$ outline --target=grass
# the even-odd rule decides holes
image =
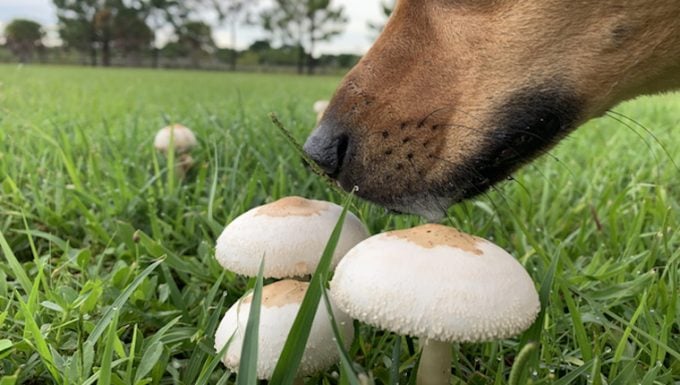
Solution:
[[[213,257],[213,242],[226,223],[253,206],[291,194],[342,202],[341,196],[308,171],[266,114],[273,111],[301,142],[314,124],[313,100],[329,97],[339,79],[270,75],[42,67],[1,66],[0,71],[0,269],[0,384],[233,384],[236,377],[215,361],[212,336],[221,316],[253,283],[221,269]],[[462,230],[490,239],[513,253],[527,268],[547,301],[542,321],[521,338],[483,344],[464,344],[454,348],[454,384],[505,384],[508,380],[513,362],[525,343],[536,339],[539,348],[526,350],[529,371],[523,375],[536,384],[672,384],[680,382],[680,173],[671,160],[680,163],[680,95],[635,100],[614,109],[647,126],[659,142],[642,128],[606,116],[584,126],[550,154],[524,169],[494,192],[450,209],[451,222]],[[417,342],[362,325],[348,354],[358,371],[367,373],[377,384],[409,384],[417,358]],[[184,181],[169,180],[165,160],[154,152],[152,142],[155,131],[169,122],[181,122],[196,131],[201,147],[192,155],[198,164]],[[394,216],[366,203],[354,202],[351,207],[374,233],[422,223],[417,217]],[[309,385],[345,383],[334,374],[344,369],[336,368],[306,381]]]

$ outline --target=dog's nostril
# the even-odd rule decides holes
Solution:
[[[344,134],[339,137],[336,149],[337,157],[337,164],[335,172],[332,174],[337,174],[341,170],[346,157],[349,145],[349,139],[348,135]]]
[[[334,135],[323,130],[319,130],[310,136],[304,145],[304,149],[308,156],[318,164],[325,173],[332,177],[336,177],[339,173],[342,167],[348,152],[349,146],[349,136],[345,134]]]

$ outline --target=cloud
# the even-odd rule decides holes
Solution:
[[[56,24],[56,10],[50,0],[2,0],[0,3],[0,21],[4,23],[16,18],[22,18],[34,20],[42,24],[52,25]]]

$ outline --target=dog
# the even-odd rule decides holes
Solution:
[[[370,50],[345,77],[334,95],[320,123],[303,146],[308,155],[346,190],[356,187],[359,196],[395,211],[413,213],[432,219],[440,218],[450,205],[481,193],[548,149],[581,124],[604,113],[620,102],[639,95],[664,92],[680,87],[680,2],[676,0],[611,0],[574,2],[570,0],[399,0],[384,30]]]

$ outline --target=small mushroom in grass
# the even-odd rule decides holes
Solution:
[[[177,155],[176,166],[179,175],[185,175],[188,170],[193,166],[193,159],[189,153],[197,144],[196,137],[190,129],[180,124],[174,124],[160,129],[154,138],[154,147],[163,154],[167,154],[171,147],[171,143],[175,150]]]
[[[317,118],[316,123],[318,124],[321,120],[329,104],[329,100],[317,100],[313,105],[313,109],[316,114],[317,114]]]
[[[256,276],[261,258],[264,257],[264,277],[271,278],[303,277],[314,272],[332,231],[338,220],[343,208],[333,203],[292,196],[250,210],[233,220],[223,231],[216,243],[216,259],[225,268],[236,273],[248,276]],[[336,265],[345,253],[369,235],[364,225],[354,214],[347,213],[341,235],[332,260],[332,268]]]
[[[154,147],[158,150],[164,153],[170,150],[171,140],[174,141],[174,146],[176,153],[187,153],[197,145],[196,137],[190,129],[180,124],[173,124],[159,130],[154,139]]]
[[[489,241],[462,233],[453,228],[437,225],[425,225],[406,230],[388,232],[371,237],[350,250],[339,264],[330,285],[331,296],[339,308],[360,321],[401,334],[419,337],[423,348],[417,380],[418,385],[432,385],[449,384],[451,375],[451,342],[479,342],[515,336],[529,327],[534,321],[540,309],[537,292],[531,278],[518,261],[505,251]]]
[[[259,379],[270,379],[297,314],[309,283],[292,280],[283,280],[263,287],[259,329],[257,375]],[[317,310],[297,375],[301,377],[313,375],[326,369],[339,361],[339,355],[329,317],[325,306],[321,305]],[[229,341],[229,343],[222,361],[232,371],[238,370],[245,331],[252,299],[252,292],[237,301],[226,313],[219,325],[215,337],[215,348],[219,353]],[[351,344],[354,331],[352,320],[332,305],[334,309],[333,313],[339,330],[346,350]]]

